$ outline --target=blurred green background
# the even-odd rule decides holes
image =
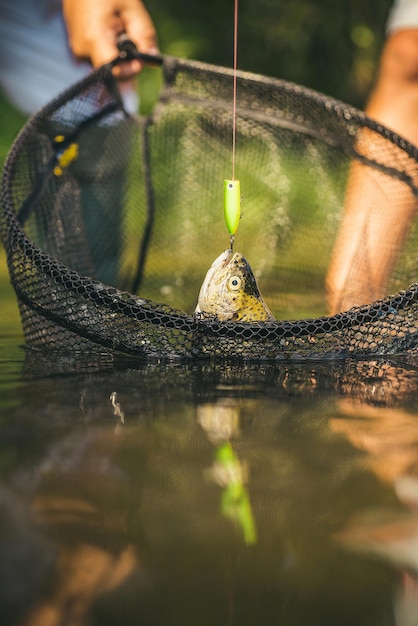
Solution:
[[[376,68],[385,33],[385,23],[392,0],[239,0],[238,64],[241,69],[281,78],[305,85],[341,99],[358,107],[362,107]],[[208,3],[185,0],[153,0],[147,3],[159,33],[160,46],[163,53],[196,59],[221,65],[231,66],[233,55],[233,0],[212,0]]]
[[[387,0],[239,0],[238,65],[240,69],[281,78],[307,86],[362,108],[376,73],[378,61],[385,34],[385,23],[392,1]],[[233,0],[212,0],[208,3],[185,0],[153,0],[146,3],[157,28],[162,54],[189,58],[230,67],[233,61]],[[20,334],[20,326],[14,293],[10,287],[3,249],[0,253],[0,288],[2,327]],[[26,120],[4,97],[0,96],[0,159],[2,164],[14,137]],[[160,75],[156,70],[147,70],[140,77],[142,112],[148,112],[158,92]]]

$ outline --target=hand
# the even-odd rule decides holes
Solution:
[[[141,0],[63,0],[63,11],[68,33],[69,44],[75,56],[80,59],[89,59],[93,66],[97,67],[110,61],[118,55],[118,51],[116,43],[117,35],[123,32],[135,43],[139,51],[150,54],[159,54],[157,43],[157,36],[152,20]],[[143,64],[138,60],[132,60],[115,67],[114,74],[121,78],[130,78],[141,70]]]

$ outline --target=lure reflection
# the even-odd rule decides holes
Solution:
[[[253,545],[257,543],[257,533],[247,486],[249,476],[247,464],[240,460],[231,443],[230,438],[238,433],[239,427],[239,408],[234,404],[213,404],[201,405],[198,409],[198,421],[207,434],[210,441],[216,445],[215,458],[211,467],[206,470],[205,475],[208,479],[222,488],[221,501],[221,514],[235,523],[243,534],[244,542],[248,545]]]
[[[248,479],[248,474],[246,465],[241,462],[234,451],[229,441],[221,445],[216,451],[214,464],[208,473],[216,483],[222,487],[221,506],[221,511],[224,516],[236,522],[242,531],[245,543],[250,546],[257,542],[257,535],[248,490],[245,485]]]

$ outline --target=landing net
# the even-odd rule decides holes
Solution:
[[[97,355],[157,358],[299,359],[412,353],[418,346],[418,245],[417,223],[413,220],[380,300],[327,317],[325,277],[345,201],[348,178],[354,162],[364,164],[371,182],[364,195],[364,204],[376,202],[373,185],[385,200],[372,210],[401,210],[404,202],[415,204],[418,196],[418,153],[411,145],[351,107],[298,85],[242,72],[238,74],[236,124],[237,159],[235,177],[241,181],[243,215],[234,246],[251,262],[264,298],[277,322],[237,323],[198,318],[193,315],[199,289],[208,267],[229,243],[222,214],[222,182],[230,171],[232,70],[169,57],[163,58],[163,89],[151,117],[131,116],[125,111],[109,63],[61,95],[29,120],[12,146],[3,173],[0,227],[13,287],[17,295],[26,343],[33,348]]]

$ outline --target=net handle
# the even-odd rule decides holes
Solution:
[[[134,42],[129,38],[124,31],[117,36],[117,47],[119,51],[119,56],[114,59],[110,64],[112,67],[124,61],[136,59],[155,65],[163,65],[163,57],[160,55],[155,55],[139,52]]]

